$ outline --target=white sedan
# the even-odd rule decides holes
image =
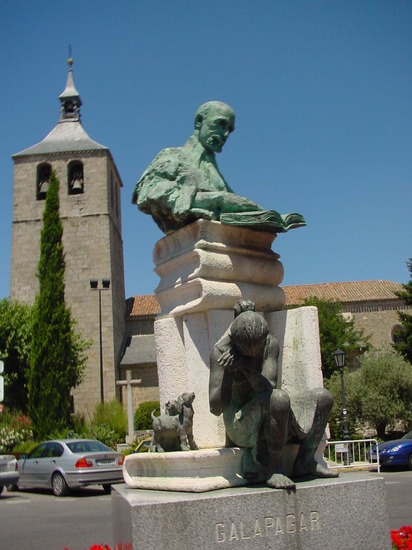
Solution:
[[[17,463],[16,458],[12,455],[0,455],[0,494],[3,492],[4,486],[13,486],[17,484],[19,480],[19,474],[17,470]]]
[[[18,486],[51,488],[55,496],[64,496],[72,489],[98,484],[103,486],[105,492],[110,493],[111,484],[123,482],[123,476],[122,469],[124,458],[122,454],[111,449],[99,441],[88,439],[66,439],[41,442],[28,456],[22,456],[18,461],[18,468],[20,476]]]

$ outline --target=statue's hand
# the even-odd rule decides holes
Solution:
[[[233,367],[235,355],[234,354],[234,350],[231,348],[223,352],[221,356],[218,360],[219,365],[220,365],[224,368],[229,368]]]

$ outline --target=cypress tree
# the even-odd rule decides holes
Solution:
[[[69,426],[71,409],[70,390],[80,382],[86,358],[84,354],[86,344],[74,330],[74,321],[68,308],[65,303],[65,290],[64,279],[65,263],[62,239],[63,235],[63,227],[60,215],[59,190],[60,184],[54,171],[51,177],[44,208],[40,247],[40,258],[38,266],[39,292],[35,300],[33,315],[31,356],[28,388],[29,408],[29,415],[32,421],[35,438],[45,438],[53,432],[61,431]]]

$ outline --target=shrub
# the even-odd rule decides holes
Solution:
[[[98,426],[91,425],[81,436],[85,438],[96,439],[100,441],[112,449],[116,449],[117,444],[124,442],[125,435],[120,435],[119,433],[108,426],[103,424]]]
[[[106,426],[120,435],[124,438],[127,432],[127,415],[121,403],[114,398],[111,402],[105,403],[99,403],[95,408],[92,420],[92,426]]]
[[[75,431],[70,428],[64,428],[59,430],[55,430],[47,434],[46,439],[54,440],[55,439],[73,439],[81,437],[83,437],[83,435]]]
[[[31,440],[33,435],[31,422],[30,419],[26,416],[17,412],[15,414],[7,411],[2,412],[0,427],[0,453],[11,452],[14,447],[26,441]]]
[[[159,401],[148,401],[140,404],[138,408],[136,409],[134,419],[134,425],[136,430],[146,430],[152,428],[152,422],[151,413],[154,411],[157,416],[160,412],[160,405]]]
[[[68,429],[61,430],[52,432],[48,437],[48,439],[76,439],[80,438],[89,439],[96,439],[103,443],[109,447],[115,449],[117,444],[124,441],[124,435],[120,434],[116,431],[104,424],[98,426],[92,425],[86,426],[79,432]]]
[[[72,421],[73,430],[74,432],[79,434],[83,433],[86,429],[87,425],[86,420],[84,416],[80,414],[73,414],[71,419]]]
[[[25,454],[27,455],[39,444],[35,441],[31,440],[28,440],[18,444],[14,447],[13,446],[12,452],[13,454],[18,455]]]

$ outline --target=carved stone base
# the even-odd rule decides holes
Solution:
[[[193,451],[157,453],[147,453],[133,454],[126,457],[123,468],[124,479],[129,486],[136,489],[146,489],[170,491],[197,492],[205,492],[223,488],[243,486],[249,483],[240,476],[243,449],[235,447],[222,447],[213,449],[205,449]],[[283,469],[285,475],[291,477],[294,463],[298,450],[298,445],[287,445],[285,449]],[[327,467],[320,452],[316,459],[326,467]]]
[[[384,479],[351,473],[334,480],[316,480],[299,483],[295,491],[275,490],[264,487],[240,487],[203,493],[179,493],[163,491],[136,490],[124,485],[114,485],[112,493],[113,531],[115,547],[129,544],[132,550],[144,548],[148,550],[170,549],[189,550],[200,548],[204,550],[220,548],[241,548],[289,550],[296,549],[314,550],[325,549],[334,550],[338,549],[353,550],[365,549],[386,550],[390,548],[390,535],[385,496]]]
[[[282,289],[278,286],[283,278],[283,267],[277,254],[270,249],[276,235],[272,233],[258,232],[246,228],[226,226],[218,222],[200,220],[164,237],[156,243],[153,255],[157,273],[161,280],[155,292],[161,308],[160,316],[181,316],[188,313],[203,312],[216,309],[231,309],[239,299],[246,298],[255,301],[258,311],[273,311],[282,309],[285,299]]]

